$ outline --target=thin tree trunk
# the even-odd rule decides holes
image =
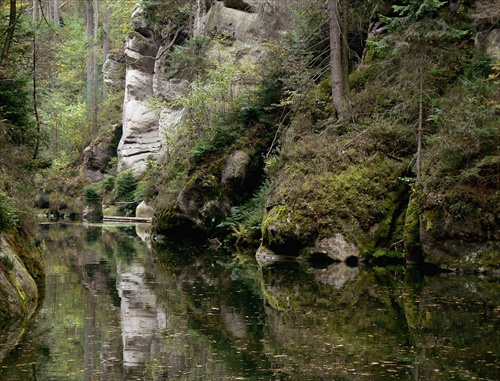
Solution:
[[[3,65],[8,55],[10,48],[12,42],[14,37],[14,32],[17,21],[17,7],[16,0],[10,0],[10,4],[9,21],[7,34],[5,40],[0,58],[0,65]]]
[[[346,120],[350,118],[349,103],[347,97],[345,85],[346,81],[343,70],[342,50],[341,27],[341,23],[338,5],[339,5],[339,0],[329,0],[330,42],[330,61],[332,92],[332,102],[334,107],[337,112],[339,120]]]
[[[93,58],[93,91],[92,114],[92,129],[95,133],[97,129],[98,110],[99,88],[99,83],[98,79],[99,75],[99,70],[98,66],[99,58],[99,47],[97,43],[99,36],[99,9],[98,0],[94,0],[94,22],[93,29],[94,35]]]
[[[421,151],[422,147],[423,113],[423,58],[421,58],[420,70],[419,77],[420,75],[419,82],[419,118],[418,122],[417,143],[416,164],[416,168],[417,182],[422,186],[421,171]]]
[[[40,16],[39,1],[40,0],[33,0],[32,17],[33,22],[35,23],[39,20]]]
[[[104,65],[108,57],[110,50],[110,40],[109,36],[110,32],[109,11],[106,1],[103,5],[103,9],[102,24],[103,28],[102,43],[102,55],[103,53],[102,59]],[[107,90],[106,86],[103,86],[103,91],[102,91],[104,99],[108,98],[107,97]]]
[[[36,129],[37,133],[34,150],[32,158],[35,161],[39,152],[41,133],[41,123],[39,118],[37,102],[37,79],[36,74],[37,62],[36,35],[36,31],[33,35],[33,42],[32,65],[32,93],[34,114],[36,123]]]
[[[89,114],[88,124],[88,136],[90,136],[93,128],[92,126],[93,112],[94,86],[93,88],[94,74],[94,40],[94,11],[93,7],[94,3],[93,0],[86,0],[86,27],[87,49],[86,75],[87,105],[88,110]]]
[[[53,20],[56,25],[59,25],[60,23],[60,14],[59,9],[60,3],[59,5],[59,0],[53,0]]]
[[[341,15],[342,19],[341,23],[342,27],[342,66],[343,70],[344,88],[347,95],[350,92],[349,81],[349,55],[348,32],[348,24],[349,0],[342,0],[341,2],[342,10]]]

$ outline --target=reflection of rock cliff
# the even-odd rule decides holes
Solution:
[[[137,263],[135,263],[126,270],[122,271],[118,268],[119,278],[117,281],[117,285],[121,299],[121,320],[123,343],[123,363],[125,370],[136,367],[144,366],[151,356],[153,339],[158,332],[166,327],[166,314],[156,308],[156,296],[149,290],[144,278],[145,270],[143,266]]]

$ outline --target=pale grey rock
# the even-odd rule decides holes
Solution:
[[[151,155],[156,158],[162,146],[158,130],[159,124],[159,111],[154,109],[150,103],[150,98],[154,95],[153,84],[156,49],[153,38],[141,29],[139,33],[133,33],[127,37],[125,51],[126,61],[125,90],[123,112],[123,132],[118,148],[118,155],[119,161],[118,170],[120,171],[126,168],[131,168],[139,173],[146,170],[146,159]],[[135,13],[133,19],[141,20]]]
[[[242,11],[231,8],[225,7],[222,2],[215,2],[207,13],[204,25],[205,33],[221,35],[232,40],[249,41],[254,41],[257,39],[264,38],[263,29],[259,24],[259,19],[257,14]]]
[[[110,52],[102,68],[104,83],[106,87],[110,93],[117,91],[123,90],[125,82],[125,57],[122,53],[114,52]]]
[[[223,170],[221,181],[223,185],[231,187],[241,185],[245,179],[247,173],[247,169],[250,162],[250,156],[247,152],[239,150],[235,152],[229,157],[225,166]]]
[[[342,262],[333,264],[324,269],[309,269],[309,272],[312,272],[315,276],[316,281],[323,284],[330,285],[337,289],[343,288],[348,282],[356,280],[359,274],[359,267],[351,267]]]
[[[493,61],[500,61],[500,28],[496,28],[488,30],[479,32],[476,36],[475,41],[476,49],[481,53],[489,55]]]
[[[154,209],[150,206],[144,201],[141,201],[136,208],[136,217],[152,218],[154,215]]]
[[[321,253],[326,255],[332,259],[338,261],[345,262],[349,258],[353,257],[358,258],[360,253],[358,248],[352,243],[347,241],[343,235],[338,233],[333,237],[329,238],[325,238],[317,240],[314,247],[307,249],[312,253]]]
[[[189,82],[178,78],[171,78],[165,70],[168,70],[167,59],[175,29],[172,25],[167,25],[161,30],[154,32],[140,9],[136,9],[132,16],[132,23],[135,31],[127,37],[125,49],[126,72],[125,79],[125,91],[123,111],[123,134],[118,149],[118,171],[129,168],[142,173],[146,168],[146,158],[151,157],[155,159],[163,157],[178,140],[179,129],[184,113],[183,108],[167,106],[153,106],[151,100],[155,98],[171,102],[187,92],[189,88]],[[264,2],[256,0],[236,0],[214,1],[198,0],[195,4],[194,34],[221,34],[228,38],[239,42],[238,47],[228,44],[227,49],[237,54],[238,60],[246,60],[254,63],[266,52],[261,41],[276,37],[280,32],[280,25],[286,20],[291,20],[286,15],[288,11],[288,1],[271,0]],[[163,41],[159,46],[156,41]]]

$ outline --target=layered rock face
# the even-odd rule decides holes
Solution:
[[[149,99],[154,96],[153,83],[155,60],[157,49],[155,45],[153,33],[147,26],[145,22],[141,22],[141,13],[137,10],[133,16],[136,33],[129,35],[126,40],[125,52],[126,62],[125,91],[123,113],[123,133],[118,147],[119,169],[132,168],[140,172],[145,170],[146,164],[146,158],[150,155],[157,155],[161,147],[158,125],[159,125],[159,113],[150,106]]]

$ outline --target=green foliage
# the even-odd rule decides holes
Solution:
[[[134,201],[134,194],[136,190],[137,186],[137,179],[135,174],[133,170],[128,169],[119,173],[115,180],[114,188],[115,190],[115,196],[118,200],[122,200],[128,202]]]
[[[207,156],[216,152],[220,152],[221,150],[231,146],[238,138],[238,131],[228,126],[215,126],[204,135],[201,139],[196,142],[194,146],[190,151],[190,158],[197,162],[207,158]]]
[[[498,120],[500,105],[500,99],[498,95],[498,85],[493,81],[479,77],[471,79],[462,79],[457,87],[443,100],[439,134],[434,135],[430,140],[431,148],[427,159],[431,174],[429,181],[436,186],[445,179],[452,180],[456,184],[467,184],[487,186],[494,188],[500,184],[500,175],[497,164],[499,156],[500,126]]]
[[[176,47],[173,51],[169,53],[167,63],[170,66],[169,71],[171,77],[188,79],[193,80],[205,71],[208,65],[207,53],[211,46],[211,41],[209,37],[204,35],[200,35],[187,40],[184,44]]]
[[[244,205],[231,207],[231,215],[227,219],[217,226],[219,228],[229,228],[232,236],[236,239],[236,245],[243,244],[241,243],[249,244],[253,243],[260,238],[261,226],[264,216],[266,202],[270,192],[270,184],[267,180]]]
[[[100,182],[99,183],[99,187],[101,192],[105,192],[108,193],[112,191],[113,191],[116,177],[112,175],[108,175]]]
[[[18,228],[19,224],[18,210],[13,206],[13,202],[11,198],[6,195],[4,191],[0,191],[0,232],[4,232],[8,230],[15,230]]]
[[[27,78],[19,74],[6,77],[0,71],[0,119],[4,122],[8,122],[8,128],[6,131],[6,137],[1,137],[2,139],[6,138],[11,142],[15,144],[29,144],[33,143],[35,135],[34,126],[34,120],[32,116],[32,110],[29,104],[29,95],[27,89]]]
[[[102,198],[99,193],[99,187],[94,185],[91,185],[84,187],[84,193],[86,201],[89,203],[100,201]]]
[[[184,106],[187,111],[187,117],[181,129],[195,139],[206,133],[211,134],[210,130],[220,120],[248,101],[249,93],[245,86],[256,79],[256,70],[254,65],[248,61],[236,60],[236,53],[231,54],[219,44],[215,49],[216,58],[208,60],[210,67],[206,70],[204,76],[193,81],[190,86],[188,94],[181,96],[172,102],[172,106]]]
[[[162,0],[140,0],[139,7],[142,11],[146,20],[151,24],[163,22],[171,22],[179,27],[189,20],[190,2],[192,0],[178,0],[166,3]]]

